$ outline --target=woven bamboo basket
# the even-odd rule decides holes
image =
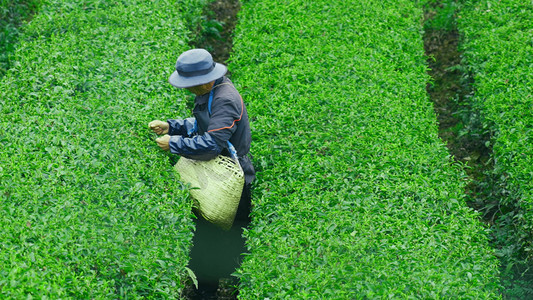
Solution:
[[[181,157],[175,166],[175,170],[179,173],[182,182],[190,184],[190,196],[195,202],[194,208],[208,221],[225,230],[229,230],[233,224],[241,196],[244,183],[244,173],[238,161],[226,156],[220,155],[213,159],[208,161],[200,161]]]

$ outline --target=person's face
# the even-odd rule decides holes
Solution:
[[[198,96],[201,95],[203,95],[209,92],[210,92],[211,89],[214,83],[214,81],[206,84],[195,86],[187,88],[186,89],[191,92]]]

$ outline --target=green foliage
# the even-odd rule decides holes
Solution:
[[[20,32],[20,26],[31,17],[38,8],[41,1],[37,0],[0,0],[0,77],[4,75],[9,66],[9,55],[13,52],[15,43]]]
[[[492,179],[499,195],[502,197],[500,205],[512,209],[499,219],[495,236],[502,249],[499,253],[509,266],[508,271],[523,257],[529,258],[530,262],[533,255],[533,158],[533,100],[532,94],[533,76],[531,69],[533,62],[533,32],[531,25],[533,6],[532,1],[503,0],[505,1],[463,1],[458,20],[458,27],[463,37],[462,46],[464,53],[464,59],[474,77],[476,93],[471,105],[479,112],[485,130],[491,133],[491,145],[493,149],[494,170],[486,176]]]
[[[0,296],[11,299],[36,298],[112,299],[123,298],[178,298],[187,276],[188,250],[192,234],[191,209],[185,193],[179,189],[167,156],[157,149],[147,127],[149,121],[166,116],[181,94],[167,83],[177,55],[187,48],[189,30],[182,15],[201,13],[196,1],[95,1],[46,1],[42,10],[26,28],[12,60],[12,66],[0,82],[0,146],[0,242]],[[179,113],[185,114],[183,103],[178,103]]]
[[[203,48],[212,53],[215,51],[216,46],[208,41],[221,40],[222,38],[221,33],[224,25],[223,23],[204,15],[195,20],[198,25],[195,31],[195,39],[191,42],[195,45],[202,45],[194,47]]]
[[[221,32],[223,31],[224,23],[216,19],[216,13],[209,8],[212,6],[212,0],[204,0],[205,4],[205,8],[201,15],[198,15],[190,18],[190,22],[197,25],[193,30],[194,36],[191,44],[195,45],[194,47],[204,48],[210,52],[211,54],[215,54],[216,48],[215,41],[220,41],[222,38]],[[207,4],[211,3],[211,5]]]
[[[457,11],[459,6],[455,0],[429,0],[426,5],[432,8],[430,10],[433,15],[425,22],[424,26],[426,30],[430,29],[437,30],[445,30],[450,31],[455,28],[455,19],[454,17]]]
[[[460,167],[452,163],[445,147],[438,138],[435,117],[425,90],[428,81],[421,33],[422,5],[411,1],[246,1],[239,16],[230,68],[252,117],[253,153],[258,175],[254,196],[253,221],[246,235],[250,252],[238,272],[242,282],[239,297],[243,299],[310,299],[441,298],[486,299],[498,298],[498,263],[487,243],[487,233],[478,220],[478,215],[466,206],[464,197],[465,176]]]

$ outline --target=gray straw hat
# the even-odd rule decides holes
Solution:
[[[204,49],[192,49],[181,54],[178,58],[175,66],[176,70],[169,78],[169,82],[174,86],[180,88],[185,88],[205,84],[215,80],[225,75],[227,71],[227,67],[219,63],[214,62],[210,53]]]

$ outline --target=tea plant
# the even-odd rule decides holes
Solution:
[[[12,66],[0,82],[0,217],[0,295],[4,298],[72,298],[76,299],[129,298],[178,298],[186,273],[192,226],[189,201],[179,187],[167,157],[155,147],[146,125],[152,119],[165,117],[180,95],[167,81],[177,55],[186,49],[190,36],[184,15],[201,14],[202,8],[197,1],[108,1],[88,0],[84,1],[45,1],[41,11],[27,27],[11,60]],[[184,105],[180,103],[176,115],[184,114]]]
[[[464,53],[464,60],[474,77],[476,93],[470,104],[479,111],[485,130],[490,133],[491,140],[487,141],[493,149],[494,170],[486,175],[494,186],[487,187],[500,201],[500,206],[507,209],[502,211],[495,227],[506,228],[502,231],[495,229],[496,242],[501,249],[498,254],[507,262],[507,273],[521,259],[528,258],[530,269],[533,255],[533,101],[532,93],[533,77],[531,70],[533,63],[533,31],[531,25],[533,10],[533,3],[528,1],[504,0],[506,1],[463,1],[458,20],[458,26],[462,35],[462,46]],[[533,293],[529,283],[529,298]],[[518,298],[528,298],[522,295]]]
[[[28,20],[29,20],[40,4],[40,1],[36,0],[0,0],[0,77],[3,76],[6,71],[9,67],[9,54],[13,52],[20,29],[20,27]]]
[[[252,121],[253,140],[252,151],[258,175],[253,201],[253,221],[246,234],[250,253],[237,273],[242,280],[239,298],[244,299],[293,299],[456,298],[489,299],[498,298],[498,263],[487,243],[487,232],[478,219],[478,214],[467,207],[464,194],[466,177],[460,166],[453,163],[437,134],[436,119],[425,90],[428,79],[421,35],[422,4],[411,1],[245,1],[239,15],[230,67],[235,81],[247,102]]]

